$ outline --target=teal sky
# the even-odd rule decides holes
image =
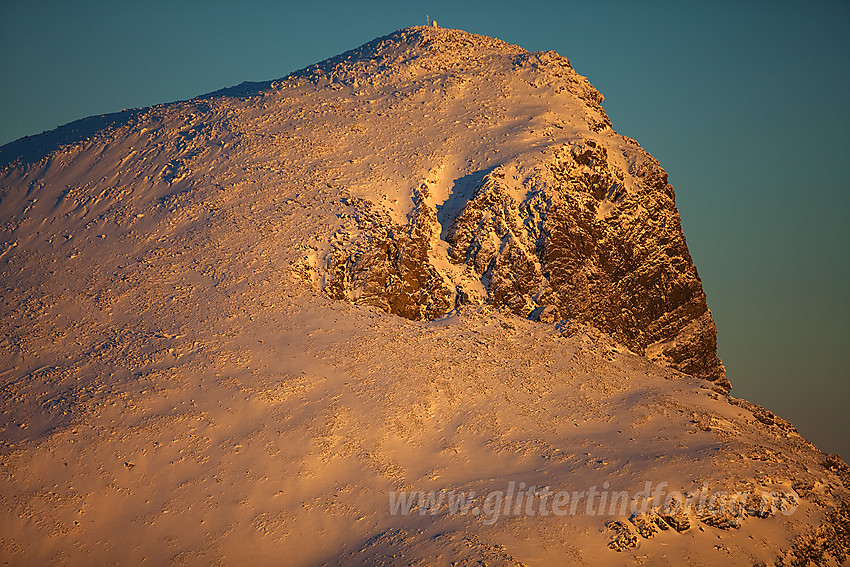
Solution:
[[[494,36],[532,50],[557,50],[600,90],[616,130],[635,139],[661,162],[675,187],[685,232],[719,329],[719,348],[736,396],[753,400],[793,422],[801,432],[823,449],[850,457],[850,299],[850,180],[850,3],[836,2],[556,2],[312,2],[47,2],[6,0],[0,4],[0,145],[90,115],[184,99],[245,81],[271,80],[405,26],[424,24],[427,13],[443,26]]]

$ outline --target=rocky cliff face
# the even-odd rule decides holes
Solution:
[[[364,85],[364,96],[380,98],[388,82],[403,92],[430,92],[435,84],[452,83],[444,95],[454,102],[411,127],[406,135],[420,139],[433,127],[442,127],[462,141],[464,128],[480,123],[493,156],[478,163],[479,169],[449,179],[450,189],[439,198],[436,185],[448,183],[437,175],[412,188],[409,197],[415,208],[399,224],[375,211],[360,211],[356,240],[337,241],[327,261],[327,292],[334,298],[374,305],[407,318],[433,319],[464,303],[486,302],[522,316],[549,322],[572,319],[592,324],[638,352],[675,369],[713,381],[722,389],[730,387],[716,353],[716,331],[695,266],[687,249],[671,186],[662,167],[632,140],[614,133],[600,104],[603,97],[572,69],[567,59],[552,53],[530,53],[492,39],[454,31],[426,28],[403,31],[300,73],[312,80],[352,83],[365,76],[377,83]],[[526,117],[527,109],[511,107],[511,99],[529,87],[537,98],[550,99],[542,115]],[[450,136],[434,161],[456,160],[458,149]],[[522,122],[539,123],[537,131]]]

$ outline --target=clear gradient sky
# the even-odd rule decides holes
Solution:
[[[555,50],[566,57],[607,97],[604,105],[617,131],[634,138],[660,161],[675,188],[687,239],[719,329],[719,350],[736,395],[758,403],[792,421],[813,443],[850,461],[850,222],[850,2],[829,2],[571,2],[441,1],[360,3],[337,1],[288,2],[30,1],[4,0],[0,5],[0,145],[86,116],[184,99],[242,82],[273,79],[406,26],[424,24],[427,13],[443,26],[497,37],[532,50]]]

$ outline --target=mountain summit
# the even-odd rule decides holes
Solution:
[[[592,324],[637,352],[680,371],[714,381],[720,389],[729,389],[722,364],[716,354],[716,331],[699,278],[688,251],[666,172],[635,141],[615,133],[601,105],[603,97],[562,57],[553,52],[533,53],[495,39],[432,26],[406,29],[306,69],[273,85],[272,100],[292,100],[283,107],[290,121],[308,108],[321,113],[321,128],[298,134],[312,147],[322,147],[324,157],[313,172],[329,179],[352,197],[353,216],[321,252],[319,267],[325,291],[334,298],[375,306],[410,319],[435,319],[466,303],[505,307],[517,315],[545,321],[574,320]],[[264,135],[287,135],[288,122],[281,129],[264,127]]]
[[[312,257],[324,290],[332,297],[374,306],[411,319],[437,319],[462,304],[489,304],[525,317],[547,321],[572,320],[590,323],[648,358],[729,389],[722,364],[716,355],[716,331],[697,272],[690,257],[665,171],[636,142],[615,133],[601,105],[603,97],[560,56],[553,52],[533,53],[495,39],[436,27],[416,27],[400,31],[269,84],[246,84],[217,95],[251,94],[256,103],[234,108],[223,95],[128,115],[134,129],[106,130],[116,137],[98,158],[102,164],[122,150],[131,154],[114,181],[124,183],[141,150],[171,146],[174,151],[151,178],[152,190],[168,193],[199,184],[191,169],[215,171],[248,158],[252,167],[276,172],[280,180],[303,183],[306,188],[325,182],[347,199],[350,218],[334,233],[319,237],[326,245]],[[175,128],[182,138],[165,140],[160,138]],[[208,155],[213,142],[219,155],[214,165]],[[67,140],[47,134],[39,143]],[[0,156],[11,162],[13,143]],[[142,136],[133,147],[125,136]]]
[[[850,468],[836,456],[823,454],[779,416],[732,396],[716,348],[716,329],[685,241],[667,174],[635,141],[613,132],[599,93],[558,53],[528,51],[492,38],[434,27],[413,26],[269,83],[246,83],[186,101],[90,118],[0,147],[0,241],[2,422],[0,426],[0,558],[12,564],[509,565],[724,565],[841,563],[850,548]]]

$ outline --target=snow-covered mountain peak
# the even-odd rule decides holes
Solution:
[[[346,222],[315,227],[319,247],[295,262],[316,265],[312,281],[332,297],[372,305],[411,319],[434,319],[465,303],[496,305],[524,317],[553,322],[572,319],[593,324],[630,348],[657,361],[728,387],[715,347],[715,328],[682,232],[671,186],[659,164],[632,140],[615,133],[601,105],[602,96],[560,56],[553,52],[532,53],[493,38],[434,27],[415,27],[401,30],[274,82],[226,89],[199,99],[128,113],[56,152],[42,164],[77,189],[84,202],[101,183],[130,184],[136,175],[132,198],[140,203],[186,190],[197,194],[211,182],[230,185],[249,181],[268,187],[299,187],[298,198],[330,203],[335,195],[347,204]],[[67,140],[68,129],[27,140],[23,145],[46,147]],[[12,180],[25,170],[31,183],[43,183],[44,170],[9,169]],[[63,165],[78,160],[89,165],[69,169]],[[100,181],[92,187],[91,172],[100,171]],[[81,121],[98,128],[103,122]]]
[[[715,353],[714,326],[680,228],[673,190],[659,164],[633,141],[615,134],[601,104],[603,97],[556,52],[532,52],[492,38],[431,26],[404,29],[272,83],[264,102],[296,100],[307,107],[324,109],[316,142],[333,148],[319,166],[334,173],[336,186],[369,204],[379,216],[354,229],[362,238],[335,243],[320,253],[328,274],[320,278],[326,291],[336,298],[369,303],[406,317],[429,319],[440,316],[464,302],[496,304],[521,315],[550,320],[576,318],[596,325],[637,351],[676,368],[725,384],[724,370]],[[395,250],[401,239],[413,238],[416,258],[387,257],[372,263],[375,236],[366,224],[387,232]]]
[[[495,39],[431,26],[404,29],[276,81],[240,85],[186,101],[91,118],[0,147],[0,370],[3,410],[0,425],[0,559],[11,564],[317,564],[660,565],[799,564],[847,558],[850,470],[838,457],[823,455],[777,415],[729,395],[723,366],[716,355],[715,326],[687,247],[667,174],[635,141],[615,133],[594,87],[555,52],[532,53]],[[516,498],[519,485],[532,505],[550,488],[576,503],[561,515],[511,506],[481,515],[491,497]],[[413,507],[399,513],[392,503],[447,493],[479,497],[466,512]],[[689,508],[672,510],[661,503],[633,512],[648,482],[688,501]],[[736,507],[700,505],[703,495],[742,498]],[[600,505],[600,492],[625,495],[622,509]]]

